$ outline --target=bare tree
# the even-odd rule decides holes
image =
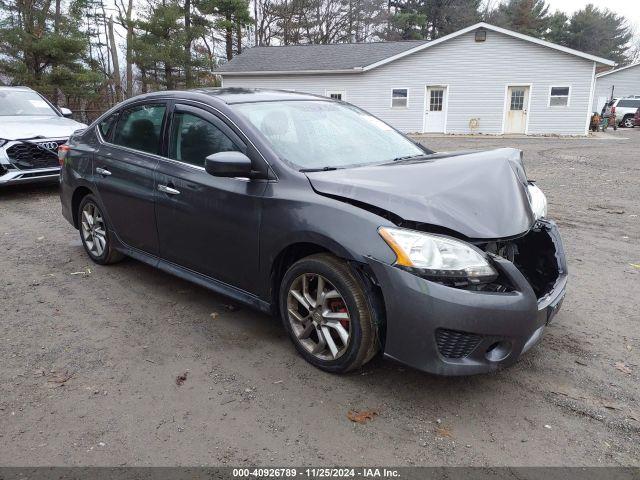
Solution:
[[[114,26],[113,17],[110,15],[108,22],[108,37],[113,67],[113,76],[112,78],[114,86],[116,101],[120,101],[123,96],[123,90],[122,90],[118,52],[114,32]]]

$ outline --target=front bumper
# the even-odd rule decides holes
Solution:
[[[14,168],[8,169],[5,171],[1,168],[5,166],[0,164],[0,186],[9,185],[30,183],[49,182],[55,182],[59,177],[60,168],[35,169],[29,170],[19,170]]]
[[[396,267],[371,259],[369,264],[381,287],[386,309],[386,337],[384,355],[420,370],[441,375],[466,375],[484,373],[500,369],[515,363],[520,356],[539,341],[545,328],[560,308],[566,291],[567,271],[563,245],[554,222],[545,222],[545,228],[555,247],[559,274],[552,289],[545,295],[538,299],[528,281],[513,263],[499,257],[494,258],[494,265],[515,288],[509,293],[478,292],[450,287],[424,279]]]

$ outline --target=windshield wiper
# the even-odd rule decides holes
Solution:
[[[409,155],[397,157],[391,160],[389,163],[399,162],[407,160],[410,160],[418,158],[427,156],[427,154],[426,153],[423,153],[419,154]]]
[[[410,155],[398,157],[395,158],[390,161],[378,164],[379,166],[390,165],[421,159],[425,159],[430,156],[430,154],[424,153],[422,154]]]
[[[326,167],[314,168],[300,169],[299,171],[304,173],[311,172],[330,171],[337,170],[338,168],[339,167],[324,166]]]

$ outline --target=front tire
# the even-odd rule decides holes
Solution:
[[[97,201],[94,196],[89,194],[84,197],[80,203],[78,210],[78,221],[81,240],[86,252],[94,262],[103,265],[115,263],[123,259],[124,255],[114,249],[112,234],[109,230],[107,222]]]
[[[317,254],[302,259],[291,266],[284,276],[281,283],[279,303],[282,320],[298,352],[310,363],[323,370],[334,373],[342,373],[359,368],[373,357],[377,352],[379,347],[377,327],[374,322],[374,317],[361,282],[353,273],[346,262],[330,254]]]

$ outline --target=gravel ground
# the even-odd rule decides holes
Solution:
[[[640,374],[640,201],[640,128],[610,134],[618,139],[574,139],[426,138],[425,143],[438,150],[515,146],[524,150],[528,173],[548,194],[551,216],[558,220],[564,237],[570,268],[570,283],[564,306],[540,344],[511,368],[494,374],[465,378],[436,378],[378,358],[359,372],[339,377],[318,371],[298,357],[277,320],[245,308],[229,309],[227,299],[131,260],[107,268],[92,264],[84,253],[77,233],[61,216],[56,187],[25,187],[0,190],[0,261],[2,301],[0,359],[0,465],[303,465],[640,465],[640,415],[638,382]],[[380,414],[364,425],[348,421],[347,411],[375,408]],[[186,380],[178,386],[176,377],[187,372]]]

